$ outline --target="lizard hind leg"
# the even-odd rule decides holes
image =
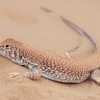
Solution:
[[[100,69],[95,69],[91,74],[90,78],[95,81],[100,85]]]

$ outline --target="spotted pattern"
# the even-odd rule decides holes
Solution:
[[[86,58],[82,58],[73,60],[50,53],[46,53],[35,49],[29,46],[28,45],[21,42],[17,41],[13,39],[8,39],[1,43],[0,46],[0,54],[7,57],[12,60],[12,61],[21,65],[25,65],[26,66],[30,69],[34,71],[40,70],[42,72],[42,76],[55,81],[69,83],[79,83],[85,80],[89,77],[90,77],[91,72],[96,69],[100,67],[100,56],[99,54],[100,52],[95,53],[92,55]]]

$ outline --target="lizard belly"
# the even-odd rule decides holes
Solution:
[[[49,71],[42,71],[42,76],[48,79],[59,82],[66,83],[80,83],[84,81],[85,80],[90,77],[90,73],[87,73],[80,78],[70,77],[69,75],[65,76],[61,73],[56,74]]]

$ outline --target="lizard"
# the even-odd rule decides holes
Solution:
[[[55,75],[53,72],[54,72],[52,68],[52,72],[50,69],[49,67],[49,70],[51,71],[48,72],[47,73],[49,73],[49,78],[47,74],[46,76],[46,72],[47,71],[48,71],[48,67],[46,70],[45,68],[45,67],[40,68],[39,65],[40,64],[34,63],[33,63],[24,59],[21,59],[24,57],[20,56],[19,58],[16,58],[20,55],[24,54],[23,53],[23,51],[21,51],[21,54],[17,51],[20,51],[21,48],[20,45],[19,46],[19,48],[18,48],[13,45],[12,47],[13,41],[15,45],[17,44],[24,44],[13,39],[8,39],[4,41],[7,41],[2,43],[4,43],[3,47],[2,45],[1,48],[1,55],[5,56],[12,60],[12,61],[21,65],[24,65],[30,67],[28,68],[35,71],[33,72],[28,72],[20,74],[21,73],[11,73],[10,76],[11,77],[19,75],[24,76],[31,79],[38,79],[42,76],[41,75],[47,78],[57,81],[62,82],[69,83],[67,82],[74,83],[80,83],[80,81],[71,81],[68,79],[69,80],[65,80],[66,76],[65,78],[65,75],[62,76],[62,75],[61,71],[60,73],[57,72],[60,72],[57,70]],[[93,39],[84,31],[75,24],[70,21],[66,19],[62,16],[59,17],[62,19],[63,23],[64,22],[77,31],[82,35],[89,39],[90,43],[91,42],[94,52],[97,51],[97,48],[95,43]],[[99,78],[99,69],[97,69],[93,71],[91,75],[91,79],[95,80],[96,81],[100,80],[99,79],[98,76]],[[42,7],[42,9],[48,12],[53,12],[47,9]],[[7,50],[9,51],[5,51],[4,48],[10,48],[11,50],[12,51]],[[68,53],[67,51],[67,55],[70,59],[70,57]],[[64,78],[64,80],[62,80],[60,79],[59,78],[60,77],[62,77],[62,79]],[[9,41],[11,44],[12,45],[8,45]],[[44,73],[45,73],[45,74],[42,75],[41,72]],[[11,48],[17,48],[13,50]],[[60,56],[57,55],[60,60]],[[50,78],[50,74],[52,76],[52,77],[52,78]],[[53,67],[55,66],[53,63]],[[58,76],[58,78],[59,79],[55,79],[57,78]],[[27,44],[26,47],[28,47]],[[44,68],[45,70],[45,71],[43,70]],[[56,76],[56,78],[54,78],[55,76]],[[70,78],[69,75],[68,77]],[[7,46],[6,44],[7,42]],[[55,56],[54,54],[53,56]],[[61,58],[63,58],[62,56]],[[42,66],[44,66],[43,64]],[[54,68],[56,69],[58,68]],[[58,75],[56,74],[58,73],[58,74]],[[52,75],[51,74],[53,74],[53,76]]]
[[[90,78],[98,83],[100,83],[100,51],[95,52],[91,55],[85,58],[70,59],[59,55],[54,55],[56,54],[41,51],[34,48],[22,42],[10,38],[8,39],[7,39],[1,43],[0,44],[0,54],[8,58],[14,62],[18,64],[26,66],[34,72],[16,73],[10,73],[11,77],[19,75],[22,76],[26,77],[33,80],[37,80],[38,79],[42,76],[46,78],[50,79],[54,81],[65,83],[80,83],[89,78]]]

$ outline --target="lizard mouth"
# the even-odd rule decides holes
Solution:
[[[4,50],[4,46],[0,46],[0,52],[1,54]]]
[[[0,54],[6,57],[10,56],[9,55],[9,51],[4,48],[4,46],[0,46]]]

